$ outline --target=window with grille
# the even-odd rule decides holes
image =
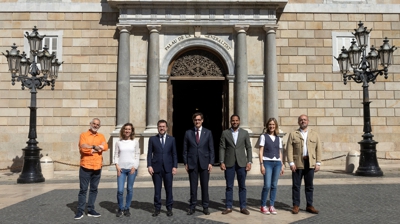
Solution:
[[[46,35],[43,40],[42,45],[42,47],[47,47],[49,52],[52,53],[54,52],[59,62],[62,62],[62,45],[63,31],[54,31],[40,30],[38,31],[40,35]],[[24,50],[27,55],[27,57],[30,57],[30,51],[29,44],[27,38],[24,38]],[[24,31],[24,35],[25,33],[26,32],[30,33],[33,31],[29,30],[31,31]],[[62,71],[62,65],[61,65],[59,70]],[[40,64],[38,64],[39,70],[40,68]]]
[[[348,50],[351,45],[352,38],[353,39],[355,39],[354,35],[350,32],[332,32],[332,55],[337,58],[341,52],[341,50],[343,46]],[[338,63],[336,59],[334,57],[332,61],[333,63],[333,67],[332,65],[333,72],[338,72],[340,71]],[[368,39],[368,44],[369,46],[370,39]]]

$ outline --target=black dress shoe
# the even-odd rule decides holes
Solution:
[[[193,209],[189,209],[187,213],[187,215],[191,215],[195,213],[195,210]]]
[[[160,210],[155,210],[153,214],[151,215],[154,217],[158,216],[160,214]]]
[[[171,209],[167,211],[167,215],[168,217],[173,216],[173,214],[172,209]]]
[[[209,208],[205,208],[204,207],[203,212],[205,215],[210,215],[210,213],[208,209]]]

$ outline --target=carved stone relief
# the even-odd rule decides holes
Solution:
[[[209,52],[196,50],[192,50],[183,54],[175,61],[171,70],[171,76],[175,76],[175,77],[179,76],[202,77],[223,77],[224,73],[222,64],[216,56]]]

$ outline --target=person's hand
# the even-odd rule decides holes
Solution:
[[[265,169],[264,165],[260,165],[260,170],[261,174],[265,175]]]
[[[314,172],[318,172],[320,169],[320,165],[315,165]]]
[[[221,171],[222,170],[226,170],[226,167],[224,163],[221,163],[220,166]]]
[[[291,165],[290,168],[292,172],[296,172],[296,168],[297,169],[295,165]]]
[[[154,173],[153,169],[150,165],[148,168],[149,175],[150,173],[151,177]]]
[[[251,169],[251,163],[247,163],[246,167],[246,171],[250,171]]]
[[[212,169],[212,164],[209,164],[208,167],[208,173],[211,173]]]
[[[284,173],[285,166],[283,165],[282,165],[280,173],[280,175],[281,177]]]
[[[130,171],[130,173],[131,175],[135,173],[136,170],[133,166]]]
[[[188,165],[187,163],[185,166],[185,170],[187,171],[187,174],[189,170]]]
[[[117,176],[119,177],[121,174],[121,169],[118,167],[116,167],[117,171]]]
[[[174,176],[177,172],[177,168],[173,167],[172,169],[172,173]]]

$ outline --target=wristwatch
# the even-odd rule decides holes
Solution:
[[[95,149],[95,145],[94,146],[93,144],[92,149]]]

